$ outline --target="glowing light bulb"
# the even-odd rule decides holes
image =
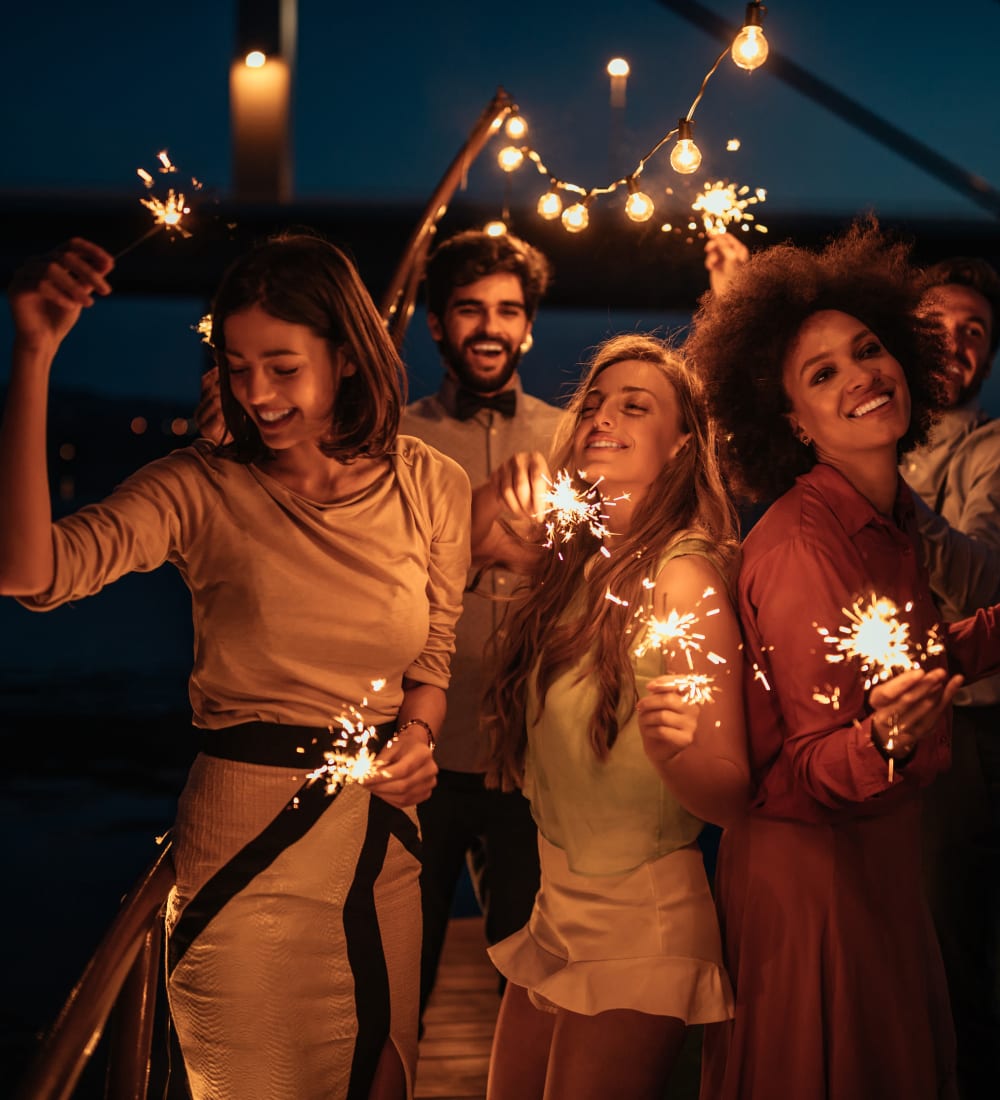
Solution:
[[[654,211],[654,205],[649,195],[639,190],[637,181],[633,178],[629,180],[629,193],[625,207],[626,214],[633,222],[645,222],[651,217]]]
[[[266,62],[266,55],[257,49],[248,53],[245,58],[245,66],[252,68],[259,68],[264,66]]]
[[[520,168],[524,160],[524,154],[520,149],[514,146],[506,146],[498,153],[498,164],[502,170],[509,173],[515,171]]]
[[[564,227],[568,232],[576,233],[586,229],[589,224],[589,213],[585,204],[581,202],[572,205],[563,211],[561,220]]]
[[[505,132],[507,136],[513,140],[519,140],[524,138],[528,131],[528,125],[525,119],[520,114],[509,116],[505,126]]]
[[[630,73],[630,66],[626,59],[622,58],[612,58],[607,65],[607,71],[610,76],[615,77],[627,77]]]
[[[748,71],[752,71],[762,65],[768,56],[769,48],[762,29],[762,9],[759,0],[752,0],[747,5],[744,26],[734,40],[731,50],[732,59],[736,65]]]
[[[548,191],[539,198],[537,206],[537,211],[540,216],[547,220],[553,220],[559,217],[562,212],[563,206],[562,199],[556,191]]]
[[[687,119],[680,119],[678,123],[678,139],[670,155],[670,163],[674,170],[681,174],[690,174],[696,171],[700,167],[702,160],[702,155],[693,139],[693,123]]]
[[[508,231],[506,224],[502,221],[498,220],[494,220],[487,223],[484,227],[484,233],[489,236],[495,238],[505,236]]]

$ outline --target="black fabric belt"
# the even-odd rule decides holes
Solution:
[[[202,730],[201,751],[208,756],[234,761],[267,766],[317,768],[325,763],[324,754],[334,747],[333,743],[338,734],[325,727],[314,727],[255,721],[213,730]],[[394,733],[396,722],[388,722],[375,727],[376,738],[370,747],[373,752],[384,746]]]

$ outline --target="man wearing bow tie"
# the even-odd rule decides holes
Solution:
[[[440,351],[445,372],[440,391],[406,407],[400,432],[418,437],[462,464],[474,487],[487,481],[494,470],[515,452],[548,451],[562,414],[559,409],[525,393],[517,370],[522,356],[531,347],[534,316],[551,274],[546,256],[510,234],[495,238],[471,229],[444,241],[430,257],[425,274],[429,330]],[[487,942],[491,944],[522,928],[530,915],[539,877],[536,830],[521,792],[505,793],[484,788],[486,741],[479,729],[479,710],[489,643],[505,611],[505,601],[518,581],[515,575],[496,568],[471,577],[458,627],[446,722],[437,737],[438,782],[429,800],[417,807],[423,836],[422,884],[424,941],[421,969],[421,1012],[433,988],[455,890],[469,851],[475,854]]]

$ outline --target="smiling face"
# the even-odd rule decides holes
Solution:
[[[840,311],[828,310],[815,313],[805,321],[789,349],[783,365],[783,384],[792,406],[789,418],[796,435],[810,439],[818,459],[848,474],[879,457],[896,461],[896,445],[908,430],[911,412],[909,391],[901,365],[861,321]]]
[[[442,317],[428,314],[428,325],[433,339],[438,343],[448,369],[467,389],[483,394],[493,394],[509,384],[520,358],[522,345],[531,332],[531,323],[527,317],[521,280],[512,273],[498,273],[452,289]]]
[[[947,396],[947,407],[963,404],[977,395],[992,366],[990,351],[994,320],[991,306],[988,300],[973,287],[956,284],[947,284],[933,287],[925,299],[927,314],[942,326],[947,336],[949,357],[943,381]]]
[[[668,463],[675,458],[690,436],[683,428],[676,392],[672,384],[654,363],[638,360],[622,360],[611,364],[593,378],[582,403],[573,441],[573,461],[589,482],[602,478],[602,492],[607,498],[629,493],[633,509]]]
[[[351,373],[353,368],[343,362],[340,353],[331,353],[330,343],[307,326],[288,322],[275,318],[258,305],[230,314],[224,321],[225,354],[232,394],[257,428],[266,447],[273,451],[285,450],[301,444],[313,445],[330,434],[332,413],[338,377]]]

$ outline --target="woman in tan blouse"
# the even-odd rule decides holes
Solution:
[[[60,343],[97,295],[109,294],[110,255],[78,238],[18,273],[9,291],[16,330],[12,374],[0,441],[0,591],[39,611],[90,595],[129,571],[151,571],[169,560],[191,590],[196,640],[189,698],[204,739],[180,801],[173,842],[178,881],[168,904],[168,993],[194,1100],[411,1096],[416,1055],[419,964],[419,844],[414,807],[434,785],[433,734],[444,718],[448,665],[468,561],[469,481],[457,465],[416,439],[396,436],[404,386],[401,363],[354,268],[339,250],[317,238],[291,235],[259,246],[228,270],[214,302],[213,338],[231,446],[219,449],[203,440],[142,468],[103,501],[53,524],[44,456],[48,373]],[[341,716],[377,730],[380,767],[372,779],[331,789],[308,774],[323,765]]]

